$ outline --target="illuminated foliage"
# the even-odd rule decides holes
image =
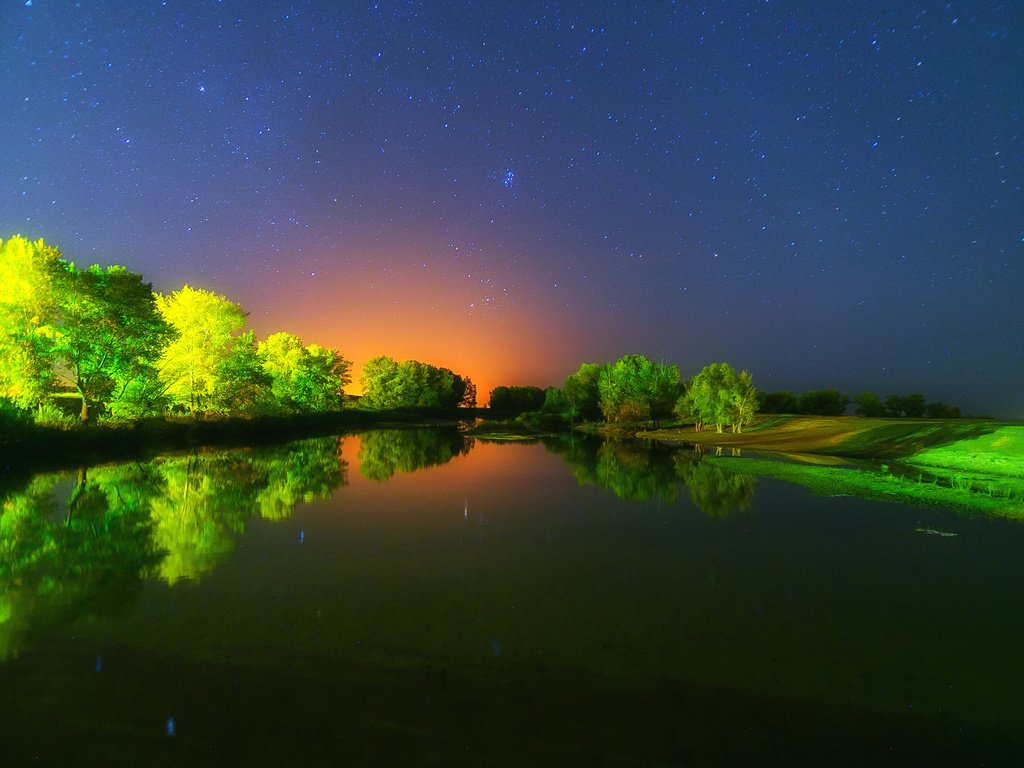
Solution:
[[[679,369],[674,365],[662,365],[651,361],[641,355],[626,355],[617,361],[602,368],[598,377],[598,386],[600,410],[606,421],[640,421],[663,418],[671,414],[673,406],[680,394]]]
[[[685,392],[676,403],[676,412],[682,418],[692,418],[698,431],[706,424],[715,424],[717,432],[723,432],[723,424],[731,424],[734,432],[741,432],[743,425],[750,423],[755,416],[758,402],[758,393],[754,387],[751,375],[745,371],[738,373],[727,363],[715,363],[707,366],[688,383]]]
[[[470,380],[462,377],[445,368],[440,368],[414,360],[398,362],[388,356],[379,356],[368,361],[364,364],[361,382],[363,390],[362,404],[374,408],[385,409],[407,407],[451,408],[467,405],[471,397],[475,403],[475,388]]]
[[[600,402],[600,395],[598,384],[603,365],[589,363],[582,363],[577,370],[566,379],[562,390],[567,406],[565,415],[572,424],[581,419],[585,421],[598,419],[601,415]]]
[[[336,349],[322,347],[316,344],[305,346],[299,338],[289,333],[275,333],[258,345],[263,368],[270,379],[273,396],[278,408],[289,412],[334,410],[342,407],[343,389],[351,380],[349,373],[351,365]]]
[[[175,337],[164,349],[160,357],[159,374],[172,401],[192,412],[206,410],[224,384],[223,365],[230,357],[246,320],[246,314],[241,308],[222,296],[186,285],[181,289],[167,296],[157,295],[157,309],[175,333]]]
[[[37,406],[51,389],[53,379],[51,351],[56,322],[56,297],[53,280],[61,269],[60,253],[40,240],[31,242],[20,236],[0,242],[0,396],[8,398],[23,407]]]
[[[209,410],[224,414],[251,415],[267,413],[274,410],[271,378],[264,368],[263,359],[252,331],[246,331],[231,340],[224,357],[216,364],[216,386],[209,399]]]
[[[142,277],[119,266],[103,269],[95,265],[81,271],[71,264],[66,264],[56,280],[59,325],[52,351],[69,376],[81,399],[81,418],[88,421],[91,408],[98,402],[117,400],[126,405],[138,402],[144,393],[155,393],[156,372],[155,363],[169,330],[157,311],[151,285],[142,281]]]

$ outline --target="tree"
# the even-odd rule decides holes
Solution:
[[[680,394],[679,371],[676,365],[662,365],[651,361],[641,355],[626,355],[610,365],[603,367],[598,378],[599,406],[606,421],[641,421],[666,417],[672,412],[672,406]]]
[[[334,410],[341,407],[344,386],[350,382],[349,369],[351,364],[335,349],[322,347],[316,344],[305,346],[299,338],[289,333],[275,333],[259,344],[263,368],[270,379],[274,399],[280,408],[289,412]]]
[[[0,242],[0,394],[23,407],[39,407],[53,384],[52,340],[55,333],[56,309],[55,279],[61,268],[60,252],[40,239],[32,243],[19,235]]]
[[[845,394],[833,388],[822,390],[810,390],[800,395],[798,408],[798,412],[803,414],[827,416],[839,416],[844,414],[851,399]]]
[[[157,295],[157,310],[175,332],[175,337],[164,349],[159,360],[159,374],[172,401],[181,404],[192,413],[205,409],[221,384],[222,363],[231,355],[233,341],[246,322],[246,314],[241,308],[224,297],[202,289],[194,289],[186,284],[182,289],[167,296]]]
[[[96,265],[81,270],[66,262],[55,280],[57,321],[52,348],[53,355],[66,371],[81,400],[80,418],[88,422],[93,406],[123,396],[133,384],[153,381],[156,376],[155,362],[170,329],[157,311],[152,286],[144,282],[141,275],[133,273],[118,265],[104,269]]]
[[[760,410],[763,413],[778,414],[794,414],[799,412],[798,398],[791,392],[785,391],[762,393],[760,400]]]
[[[467,408],[477,408],[477,389],[475,384],[468,378],[462,377],[465,384],[465,392],[459,406]]]
[[[907,396],[889,395],[885,401],[885,407],[888,415],[893,417],[922,418],[925,412],[925,401],[923,396],[919,394],[913,394]]]
[[[925,405],[925,417],[939,419],[957,419],[961,418],[961,411],[959,407],[948,405],[942,402],[932,402]]]
[[[272,411],[274,406],[271,377],[264,368],[264,359],[251,330],[232,338],[227,345],[226,353],[216,366],[215,377],[217,384],[208,401],[209,408],[222,413],[254,415]]]
[[[864,392],[854,396],[853,401],[856,405],[855,414],[866,417],[882,417],[886,415],[886,409],[879,397],[873,392]]]
[[[577,419],[584,420],[594,420],[601,417],[600,402],[600,395],[598,384],[603,365],[588,363],[582,363],[579,368],[566,379],[562,390],[567,404],[567,417],[571,423],[575,423]]]
[[[535,386],[499,386],[490,392],[490,408],[495,411],[501,411],[510,415],[516,415],[529,411],[538,411],[545,403],[545,391]]]
[[[407,407],[454,408],[467,403],[469,398],[475,399],[475,387],[469,379],[462,377],[447,369],[412,360],[398,362],[387,356],[379,356],[368,361],[364,364],[361,382],[363,390],[362,402],[369,407],[382,409]]]
[[[743,425],[750,423],[756,414],[758,397],[751,375],[745,371],[738,373],[727,363],[712,363],[700,371],[687,385],[686,391],[676,404],[676,411],[679,416],[692,418],[698,432],[706,424],[716,424],[716,432],[722,432],[724,424],[729,423],[734,432],[741,432]]]

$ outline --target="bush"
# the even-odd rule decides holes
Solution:
[[[4,397],[0,399],[0,434],[7,435],[20,433],[26,431],[31,427],[33,420],[30,412],[17,404],[9,398]]]

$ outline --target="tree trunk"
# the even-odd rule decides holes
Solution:
[[[90,414],[89,411],[89,406],[85,391],[84,384],[80,378],[76,382],[76,386],[82,402],[80,413],[80,418],[83,423],[88,423]]]

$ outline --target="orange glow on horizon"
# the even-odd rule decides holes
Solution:
[[[245,309],[262,305],[263,311],[250,313],[250,325],[260,340],[277,331],[293,332],[305,342],[337,348],[352,364],[349,394],[361,394],[359,381],[365,361],[384,354],[398,360],[413,359],[449,369],[472,380],[476,386],[478,403],[485,405],[491,390],[498,385],[559,385],[579,363],[573,351],[576,333],[569,318],[551,309],[553,302],[534,292],[523,290],[508,279],[499,288],[497,278],[492,281],[439,268],[428,268],[408,258],[383,260],[388,265],[347,268],[332,276],[328,274],[288,280],[268,291],[253,287],[246,289],[252,296],[236,299]]]

